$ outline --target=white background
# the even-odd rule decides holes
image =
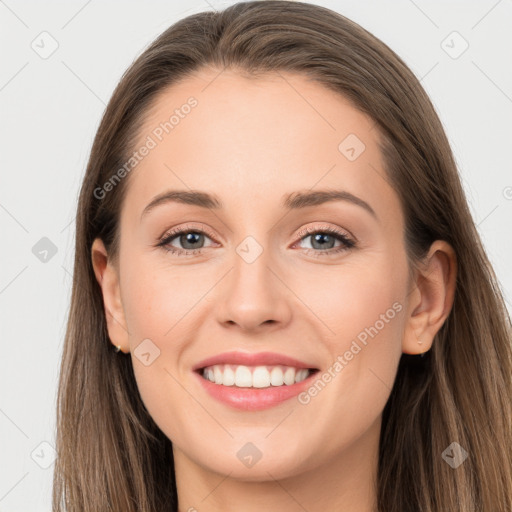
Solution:
[[[44,469],[34,461],[51,464],[54,440],[56,384],[69,303],[74,244],[74,222],[77,196],[93,138],[105,106],[122,73],[142,50],[173,22],[189,14],[224,7],[234,2],[199,1],[103,2],[97,0],[50,2],[0,0],[0,173],[0,214],[2,257],[0,268],[1,348],[0,389],[0,512],[50,511],[53,464]],[[453,147],[473,215],[510,306],[512,231],[509,224],[512,218],[512,0],[451,1],[401,0],[384,2],[334,1],[314,2],[342,13],[375,34],[399,54],[417,75],[433,101]],[[469,48],[455,60],[448,55],[441,43],[455,30],[469,43]],[[31,251],[40,238],[47,237],[58,247],[56,255],[43,264]],[[30,47],[33,41],[41,46],[40,32],[47,31],[58,44],[57,50],[45,60]],[[457,49],[462,41],[450,37],[446,43]]]

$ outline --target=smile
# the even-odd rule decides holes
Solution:
[[[245,411],[254,411],[266,409],[280,405],[298,395],[310,386],[319,369],[313,365],[285,355],[268,352],[252,353],[235,351],[214,356],[197,363],[193,368],[193,374],[198,381],[201,389],[210,398],[230,408]]]
[[[303,381],[311,375],[315,370],[311,369],[290,367],[291,366],[259,366],[253,367],[241,365],[218,364],[203,368],[201,374],[204,378],[218,385],[227,386],[234,386],[238,388],[263,388],[285,386],[289,386]]]

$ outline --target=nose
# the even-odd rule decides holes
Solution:
[[[227,327],[233,328],[237,325],[240,330],[255,332],[264,331],[265,332],[285,327],[291,319],[291,307],[290,300],[293,295],[280,276],[279,268],[274,264],[268,252],[264,250],[254,261],[247,260],[235,253],[233,259],[233,267],[223,280],[222,291],[218,297],[219,303],[216,309],[218,321]]]

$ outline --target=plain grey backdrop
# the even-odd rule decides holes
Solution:
[[[74,246],[74,224],[77,196],[96,129],[104,109],[122,73],[142,50],[172,23],[192,13],[223,8],[234,3],[208,0],[101,2],[97,0],[50,2],[0,0],[0,170],[0,218],[2,245],[0,272],[1,344],[0,391],[0,512],[51,511],[51,492],[54,457],[55,394],[69,302]],[[512,218],[512,0],[452,1],[400,0],[384,2],[332,0],[313,2],[344,14],[380,38],[401,56],[419,78],[431,98],[444,125],[456,157],[473,216],[504,291],[510,312],[512,232],[510,225]]]

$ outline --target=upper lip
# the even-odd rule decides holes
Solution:
[[[251,366],[275,366],[280,365],[298,368],[317,369],[312,365],[294,358],[282,354],[270,352],[247,353],[245,352],[233,351],[216,355],[203,360],[195,365],[192,369],[195,371],[218,364],[227,364]]]

